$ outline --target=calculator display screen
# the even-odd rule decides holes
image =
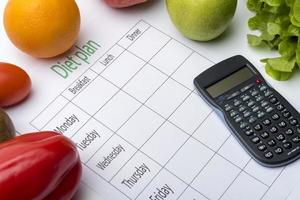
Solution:
[[[241,69],[228,76],[212,85],[206,88],[206,90],[213,98],[217,97],[233,88],[234,87],[240,84],[254,76],[253,72],[247,67],[245,67]]]

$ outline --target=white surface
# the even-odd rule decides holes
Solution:
[[[271,200],[278,199],[299,199],[299,161],[284,168],[268,169],[256,164],[230,136],[229,132],[204,101],[195,93],[192,81],[196,75],[216,62],[236,54],[242,54],[255,64],[260,72],[265,75],[260,59],[276,53],[251,48],[247,45],[246,36],[248,32],[247,20],[251,14],[245,9],[245,1],[240,1],[234,20],[228,30],[219,38],[211,42],[203,43],[188,40],[178,33],[168,17],[164,1],[158,0],[144,5],[122,10],[112,9],[99,0],[77,0],[82,16],[81,32],[77,44],[81,46],[91,39],[102,46],[89,59],[89,64],[84,63],[65,80],[50,70],[51,66],[64,60],[68,54],[73,55],[77,48],[60,57],[45,60],[33,58],[22,53],[11,44],[1,26],[0,30],[0,60],[22,66],[31,76],[33,83],[32,93],[28,99],[20,105],[7,109],[15,123],[18,133],[31,132],[43,129],[52,130],[63,123],[66,119],[74,114],[80,120],[64,133],[77,143],[83,142],[86,136],[94,130],[99,132],[100,137],[94,139],[85,150],[79,150],[83,163],[82,186],[76,196],[76,200],[83,199],[90,200],[103,198],[108,200],[143,199],[155,199],[155,195],[165,195],[165,199],[249,199],[253,200],[258,199]],[[288,82],[276,82],[265,76],[267,80],[293,104],[300,111],[300,94],[299,89],[300,77],[299,73]],[[92,81],[79,94],[74,95],[67,91],[69,87],[76,85],[76,80],[86,74]],[[129,179],[143,162],[151,170],[138,177],[138,181],[130,188],[121,183],[125,179]],[[110,164],[103,170],[96,166],[102,163],[120,144],[123,149],[110,160]],[[138,27],[142,32],[141,36],[133,42],[127,39],[125,33],[134,31]],[[101,64],[108,55],[115,55],[109,66]],[[6,1],[0,1],[0,11],[3,12]],[[163,187],[168,188],[164,194],[160,192]]]

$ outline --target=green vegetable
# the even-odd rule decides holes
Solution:
[[[251,46],[266,46],[272,49],[278,50],[280,56],[276,58],[266,58],[261,61],[265,63],[266,73],[268,74],[273,78],[281,81],[289,79],[298,68],[300,68],[300,0],[247,0],[247,6],[249,10],[255,13],[255,16],[251,17],[248,22],[248,27],[252,30],[260,31],[260,35],[247,34],[248,42]]]

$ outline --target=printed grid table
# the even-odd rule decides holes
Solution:
[[[142,20],[135,25],[125,36],[114,45],[73,83],[31,121],[31,125],[39,130],[55,130],[69,137],[76,143],[83,164],[99,178],[104,180],[115,188],[116,192],[122,193],[125,199],[148,199],[152,200],[171,199],[193,199],[197,200],[208,199],[264,199],[269,189],[283,172],[284,168],[270,169],[262,167],[250,158],[240,146],[209,106],[200,98],[193,87],[193,78],[212,65],[211,61]]]

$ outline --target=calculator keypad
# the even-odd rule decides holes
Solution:
[[[257,150],[262,153],[260,155],[267,159],[274,159],[288,153],[294,147],[300,144],[300,128],[298,116],[293,116],[291,111],[286,108],[284,102],[280,102],[280,98],[276,96],[271,88],[265,84],[249,84],[228,96],[224,109],[232,120],[243,132],[251,144],[256,146]]]

